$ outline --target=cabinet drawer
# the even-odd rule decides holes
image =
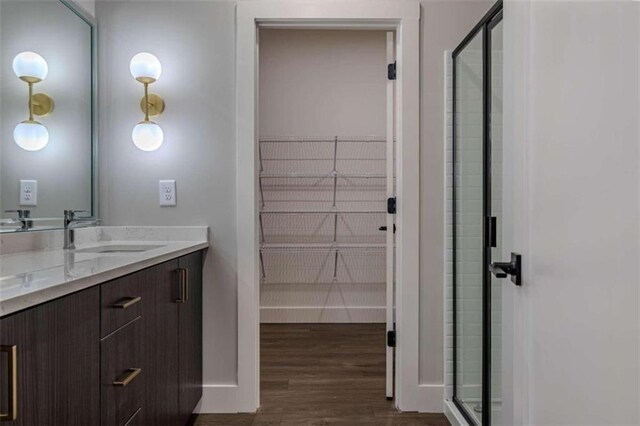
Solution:
[[[144,424],[143,417],[144,419],[143,407],[141,407],[127,420],[126,421],[123,426],[143,426]]]
[[[138,412],[140,408],[143,408],[145,383],[146,378],[142,343],[143,335],[141,316],[101,341],[101,425],[106,426],[122,426],[126,424],[136,424],[135,418],[141,417]]]
[[[101,337],[104,337],[141,315],[141,301],[140,286],[139,282],[141,274],[137,273],[113,281],[105,284],[101,285]]]

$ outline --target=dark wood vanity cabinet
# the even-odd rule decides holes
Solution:
[[[150,366],[145,362],[143,354],[143,341],[144,329],[142,323],[142,317],[138,317],[106,337],[101,342],[101,425],[106,426],[114,426],[138,424],[143,424],[133,421],[142,419],[146,408],[145,381]]]
[[[24,425],[83,425],[182,425],[187,423],[202,394],[202,252],[196,252],[141,271],[5,317],[0,319],[0,413],[7,424]],[[15,419],[10,421],[13,401],[17,409]],[[10,376],[15,365],[15,381]]]
[[[179,361],[178,334],[179,336],[178,310],[179,306],[177,302],[180,284],[178,273],[178,260],[173,260],[140,272],[140,286],[142,298],[142,307],[144,314],[142,319],[145,331],[144,342],[144,351],[145,363],[148,368],[145,373],[146,401],[145,411],[142,413],[144,425],[175,425],[180,424],[178,418],[178,397],[180,382],[178,367]]]
[[[202,397],[202,298],[202,267],[197,266],[202,264],[201,253],[196,253],[179,258],[179,271],[183,271],[185,280],[184,299],[179,305],[178,312],[179,336],[179,375],[180,379],[179,394],[179,416],[180,424],[185,424],[189,420],[194,408]]]
[[[88,289],[0,319],[0,342],[2,349],[0,360],[0,412],[8,425],[75,425],[82,426],[100,424],[100,348],[99,339],[100,313],[99,309],[100,295],[98,286]],[[9,377],[13,371],[15,367],[15,377]]]
[[[146,364],[150,366],[150,372],[147,376],[147,405],[143,413],[144,424],[153,425],[182,425],[188,422],[196,405],[202,396],[202,252],[196,252],[146,270],[140,273],[140,286],[142,297],[143,322],[145,330]],[[173,365],[177,368],[166,368]]]

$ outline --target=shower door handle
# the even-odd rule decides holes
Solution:
[[[515,285],[520,286],[522,282],[522,257],[520,254],[511,252],[511,262],[495,262],[490,264],[489,267],[490,272],[497,278],[506,278],[511,275],[511,280]]]

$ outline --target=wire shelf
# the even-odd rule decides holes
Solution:
[[[384,175],[386,171],[386,139],[372,136],[371,137],[337,138],[300,138],[294,137],[262,138],[259,142],[260,171],[264,173],[280,174],[285,173],[296,173],[300,174],[309,173],[329,173],[336,171],[347,174],[375,173]]]
[[[386,177],[377,175],[368,175],[346,176],[336,175],[306,177],[298,176],[293,177],[280,175],[276,177],[262,176],[260,180],[260,202],[263,209],[284,211],[291,210],[315,210],[337,208],[344,210],[383,210],[386,204]]]
[[[360,211],[342,212],[326,210],[326,211],[304,212],[300,211],[288,212],[282,211],[262,212],[260,220],[262,243],[269,243],[385,243],[385,233],[380,231],[379,227],[386,224],[386,211]]]
[[[262,278],[263,283],[286,284],[323,284],[336,282],[354,284],[379,283],[383,282],[386,275],[386,264],[385,260],[386,252],[384,245],[376,246],[332,247],[313,246],[283,247],[272,246],[263,248],[260,253]]]
[[[261,249],[260,258],[263,282],[275,284],[306,284],[339,283],[360,284],[385,282],[386,254],[386,234],[378,229],[386,223],[386,209],[387,189],[386,162],[387,144],[384,138],[371,136],[346,138],[338,137],[323,138],[319,137],[306,138],[290,137],[262,138],[259,143],[260,172],[259,176]]]

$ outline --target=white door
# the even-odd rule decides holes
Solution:
[[[522,252],[524,279],[520,288],[503,279],[503,425],[639,425],[640,421],[640,174],[639,44],[640,2],[558,2],[514,1],[505,3],[504,213],[503,258],[513,251]]]
[[[386,222],[386,330],[387,334],[386,361],[386,396],[391,399],[394,395],[393,382],[394,372],[394,345],[389,340],[390,334],[395,336],[395,326],[394,279],[395,275],[394,266],[394,214],[388,212]],[[395,197],[394,180],[394,98],[395,80],[388,75],[386,97],[386,147],[386,175],[387,199]],[[387,52],[387,64],[395,67],[394,38],[394,32],[387,32],[386,40]]]

